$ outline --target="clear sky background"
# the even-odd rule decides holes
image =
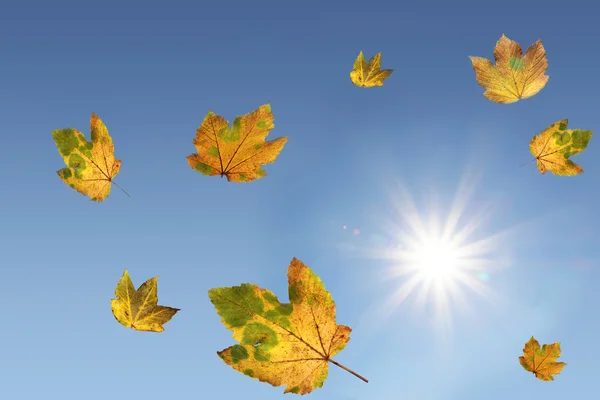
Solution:
[[[592,2],[377,1],[230,2],[32,1],[4,1],[0,9],[0,311],[0,397],[7,399],[281,399],[284,389],[249,379],[222,362],[215,353],[235,343],[206,296],[210,288],[250,282],[269,289],[287,302],[287,268],[294,255],[313,268],[337,302],[337,322],[354,328],[348,346],[334,359],[371,380],[368,384],[332,365],[325,386],[308,395],[315,400],[418,400],[581,399],[594,397],[597,386],[597,342],[600,331],[600,246],[600,201],[599,8]],[[438,327],[432,305],[417,309],[413,296],[392,310],[383,306],[408,278],[386,279],[392,261],[372,257],[401,242],[386,229],[388,223],[405,226],[396,209],[402,188],[411,194],[423,218],[446,216],[462,182],[473,189],[459,226],[490,204],[488,219],[473,234],[473,240],[503,233],[490,255],[499,261],[482,282],[497,296],[483,296],[465,287],[463,306],[451,305],[451,330]],[[268,177],[245,185],[195,173],[187,164],[195,132],[209,109],[229,120],[270,102],[276,123],[268,138],[290,137],[276,163],[267,166]],[[89,117],[95,111],[108,127],[123,165],[116,181],[133,196],[129,198],[114,186],[108,200],[98,205],[66,186],[55,173],[64,165],[51,136],[52,129],[75,127],[89,137]],[[526,48],[541,37],[548,54],[550,82],[537,96],[505,106],[486,100],[467,56],[493,57],[494,45],[503,33]],[[117,324],[109,308],[115,285],[127,268],[136,287],[148,278],[159,276],[159,303],[181,309],[160,334],[133,331]],[[578,177],[541,176],[527,148],[531,137],[562,118],[569,118],[569,127],[596,131],[587,150],[572,159],[586,170]],[[523,346],[532,334],[543,344],[561,341],[564,369],[554,382],[541,382],[518,365]],[[363,89],[352,85],[348,74],[360,49],[369,57],[382,51],[382,67],[395,69],[383,88]]]

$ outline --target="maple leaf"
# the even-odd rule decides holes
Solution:
[[[224,118],[209,111],[196,133],[196,137],[193,141],[198,153],[187,156],[187,161],[191,168],[207,176],[221,175],[221,177],[226,176],[228,181],[239,182],[249,182],[267,175],[261,166],[275,161],[287,141],[288,137],[281,137],[268,142],[264,140],[274,126],[270,104],[266,104],[246,115],[236,117],[231,129]]]
[[[284,393],[306,394],[323,385],[328,375],[328,362],[333,363],[367,382],[369,381],[330,358],[345,348],[352,328],[336,324],[335,317],[336,309],[334,301],[318,276],[298,259],[294,258],[288,267],[288,284],[290,304],[282,304],[272,292],[252,284],[244,284],[240,286],[211,289],[208,294],[218,314],[222,317],[221,321],[233,334],[233,338],[240,343],[217,353],[228,365],[248,376],[275,386],[286,385]]]
[[[116,299],[111,299],[111,305],[113,314],[117,321],[126,327],[130,327],[135,330],[142,331],[162,332],[164,329],[162,325],[169,321],[180,309],[157,305],[158,300],[157,295],[157,276],[144,282],[136,291],[134,287],[127,270],[125,270],[124,274],[118,282],[115,292]]]
[[[52,135],[60,154],[61,154],[67,167],[56,172],[60,178],[68,185],[82,194],[90,197],[92,201],[100,202],[107,198],[110,192],[113,179],[120,171],[121,161],[114,156],[114,145],[106,127],[99,117],[94,112],[90,119],[91,142],[88,142],[82,133],[73,128],[52,130]]]
[[[505,104],[513,103],[521,99],[532,97],[540,91],[547,83],[549,76],[545,75],[548,65],[545,50],[540,39],[530,46],[526,51],[525,57],[522,54],[522,50],[519,44],[503,35],[495,46],[494,53],[496,65],[486,58],[470,56],[477,81],[485,89],[484,96],[493,102]]]
[[[583,169],[569,159],[570,156],[578,154],[586,149],[593,133],[592,131],[579,129],[571,130],[566,129],[569,120],[565,119],[557,122],[551,125],[530,141],[530,151],[537,161],[538,170],[544,175],[548,170],[556,175],[565,176],[571,176],[581,174]]]
[[[383,86],[385,80],[390,76],[393,71],[392,69],[382,70],[380,68],[381,53],[378,53],[370,59],[368,63],[366,62],[362,51],[361,51],[354,63],[353,69],[350,73],[350,80],[357,86],[366,88],[378,86]]]
[[[538,379],[546,381],[553,381],[554,379],[553,375],[558,375],[567,363],[555,361],[561,356],[560,341],[553,344],[544,344],[541,348],[537,340],[533,336],[525,345],[523,350],[524,356],[520,356],[519,359],[521,366],[526,370],[533,373]]]

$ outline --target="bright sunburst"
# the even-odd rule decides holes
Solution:
[[[414,296],[418,310],[428,305],[433,313],[432,321],[437,329],[448,331],[451,327],[451,306],[469,309],[468,293],[492,300],[494,294],[487,284],[491,276],[490,272],[506,262],[495,256],[501,235],[481,236],[480,228],[493,209],[489,206],[478,210],[467,210],[467,204],[473,188],[467,181],[463,180],[446,217],[443,221],[438,218],[440,207],[432,206],[425,215],[418,211],[409,193],[402,189],[393,196],[399,198],[396,209],[398,215],[388,219],[389,226],[386,236],[392,239],[393,245],[377,251],[377,257],[384,257],[393,263],[384,276],[385,281],[392,279],[399,281],[399,285],[393,292],[384,306],[384,313],[388,315],[400,306],[409,297]],[[373,248],[369,253],[373,254]]]

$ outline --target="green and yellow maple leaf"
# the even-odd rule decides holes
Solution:
[[[92,201],[100,202],[107,198],[110,192],[113,179],[120,171],[121,161],[114,156],[114,145],[106,127],[99,117],[94,112],[90,119],[91,142],[88,142],[82,133],[73,128],[59,129],[51,131],[53,138],[63,159],[67,166],[57,172],[60,178],[69,186],[84,195],[90,197]]]
[[[196,137],[193,141],[198,153],[187,156],[187,161],[191,168],[205,175],[210,176],[218,175],[227,177],[228,181],[239,182],[249,182],[267,175],[261,166],[275,161],[287,141],[288,137],[281,137],[268,142],[264,140],[274,126],[273,122],[274,118],[269,104],[265,104],[251,113],[236,117],[231,128],[225,119],[209,111],[196,133]]]
[[[519,356],[519,361],[522,367],[526,370],[533,373],[538,379],[545,381],[553,381],[554,379],[553,375],[558,375],[567,364],[563,362],[555,362],[561,356],[560,341],[553,344],[545,344],[540,348],[539,342],[532,336],[530,340],[525,345],[523,350],[524,356]]]
[[[288,285],[290,304],[282,304],[272,292],[252,284],[244,284],[237,286],[211,289],[208,294],[223,324],[233,332],[233,338],[240,343],[216,353],[231,367],[248,376],[275,386],[286,386],[284,393],[306,394],[323,385],[328,375],[328,362],[332,362],[368,383],[366,379],[336,362],[330,358],[344,349],[349,339],[351,328],[343,325],[337,325],[335,320],[336,308],[334,301],[318,276],[298,259],[294,258],[288,267]]]
[[[136,291],[127,270],[125,270],[124,274],[118,282],[115,292],[116,299],[111,299],[111,306],[114,317],[124,326],[132,328],[135,330],[144,331],[161,332],[165,330],[162,325],[169,321],[180,309],[157,305],[158,301],[157,292],[157,281],[158,277],[154,277],[145,281]]]
[[[593,133],[592,131],[578,129],[572,130],[566,129],[569,120],[565,119],[554,123],[532,139],[530,142],[530,151],[537,161],[538,170],[543,174],[549,171],[556,175],[565,176],[572,176],[580,174],[584,171],[582,168],[569,159],[570,156],[577,155],[586,149]]]
[[[381,53],[378,53],[371,58],[368,63],[366,62],[362,50],[353,64],[353,69],[350,73],[350,80],[357,86],[367,88],[379,86],[383,86],[385,80],[390,76],[393,71],[392,69],[381,70],[380,67]]]
[[[549,76],[545,75],[548,65],[545,50],[540,39],[531,45],[523,56],[521,47],[517,42],[513,41],[502,35],[495,47],[494,51],[495,65],[486,58],[470,56],[475,73],[477,82],[486,89],[484,96],[493,102],[505,104],[513,103],[521,99],[532,97],[540,91],[547,83]]]

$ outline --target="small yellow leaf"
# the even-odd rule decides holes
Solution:
[[[67,167],[57,171],[60,178],[69,186],[84,195],[90,197],[92,201],[101,202],[110,194],[112,179],[120,172],[121,160],[114,157],[114,145],[106,127],[99,117],[94,112],[90,119],[91,131],[91,142],[88,142],[82,133],[73,128],[52,130],[52,136]]]
[[[227,180],[240,183],[253,181],[267,175],[261,166],[275,161],[287,141],[287,137],[282,137],[269,141],[264,140],[274,126],[273,122],[274,118],[269,104],[265,104],[251,113],[236,117],[231,128],[225,119],[209,111],[196,133],[196,137],[193,141],[198,153],[189,155],[187,161],[191,168],[205,175],[210,176],[218,175],[227,177]]]
[[[592,136],[593,132],[589,130],[576,129],[572,130],[567,129],[568,120],[564,119],[551,125],[530,141],[530,151],[537,161],[538,170],[543,174],[549,171],[556,175],[565,176],[571,176],[580,174],[584,171],[581,167],[569,159],[570,156],[578,154],[587,148],[589,142]]]
[[[554,379],[553,375],[558,375],[567,364],[563,362],[555,362],[561,356],[560,341],[553,344],[545,344],[540,348],[539,342],[532,336],[530,340],[525,345],[523,350],[524,356],[520,356],[519,359],[521,366],[526,370],[533,373],[538,379],[545,381],[553,381]]]
[[[522,54],[522,50],[519,44],[503,35],[495,46],[494,55],[496,65],[486,58],[470,56],[477,81],[485,89],[484,96],[493,102],[505,104],[513,103],[521,99],[532,97],[540,91],[547,83],[549,76],[545,75],[548,65],[545,50],[540,39],[531,45],[526,51],[525,57]]]
[[[180,309],[156,305],[158,301],[157,292],[157,277],[152,278],[143,283],[136,291],[131,280],[127,270],[126,270],[118,283],[115,292],[116,299],[111,300],[112,311],[117,321],[126,327],[130,327],[135,330],[144,331],[161,332],[165,330],[162,325],[169,321]]]
[[[368,63],[366,63],[363,53],[361,51],[354,63],[353,69],[350,74],[351,81],[357,86],[366,88],[378,86],[383,86],[385,80],[390,76],[393,71],[392,69],[384,70],[380,70],[380,65],[381,53],[378,53],[370,59]]]

